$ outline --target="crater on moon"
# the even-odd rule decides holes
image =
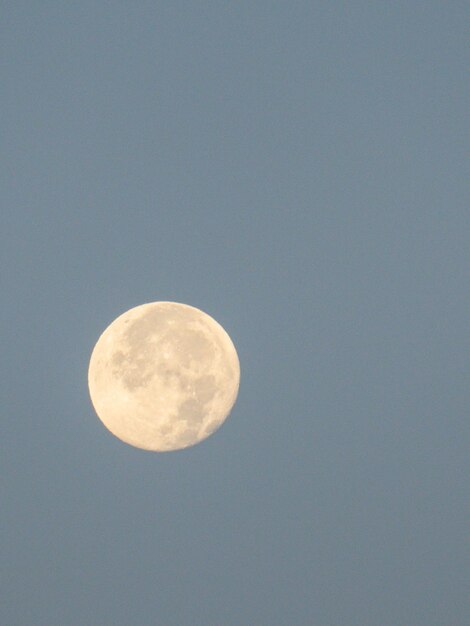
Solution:
[[[184,304],[167,302],[156,302],[135,307],[117,318],[101,335],[92,353],[89,370],[89,386],[91,398],[98,415],[108,429],[119,438],[135,446],[151,450],[173,450],[190,446],[204,439],[217,430],[229,414],[238,393],[240,371],[237,353],[227,333],[213,318],[198,309]]]

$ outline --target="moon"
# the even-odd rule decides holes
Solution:
[[[236,400],[240,378],[240,367],[237,352],[227,332],[212,317],[195,307],[175,302],[152,302],[132,308],[115,319],[100,336],[91,354],[88,373],[88,383],[91,400],[98,416],[109,431],[126,443],[141,449],[161,452],[182,449],[194,445],[207,438],[219,428],[228,416]]]

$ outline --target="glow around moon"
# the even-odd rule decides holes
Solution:
[[[183,304],[171,302],[155,302],[138,306],[122,314],[106,328],[93,349],[88,372],[88,385],[93,406],[104,425],[118,438],[136,447],[156,451],[168,451],[189,447],[205,439],[220,427],[228,415],[237,397],[240,375],[239,361],[234,345],[226,332],[213,318],[196,308]]]

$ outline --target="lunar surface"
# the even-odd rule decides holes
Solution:
[[[205,439],[217,430],[227,417],[237,397],[240,375],[239,360],[234,346],[228,334],[213,318],[196,308],[184,304],[169,302],[154,302],[135,307],[124,313],[109,325],[100,337],[93,350],[89,364],[88,381],[91,400],[100,419],[113,434],[123,441],[139,448],[156,451],[168,451],[189,447]]]

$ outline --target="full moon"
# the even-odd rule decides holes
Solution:
[[[169,451],[189,447],[205,439],[217,430],[228,416],[237,398],[240,376],[240,367],[236,350],[228,334],[212,317],[197,308],[184,304],[172,302],[152,302],[135,307],[122,314],[110,324],[99,338],[92,352],[88,372],[88,386],[93,405],[100,419],[109,431],[124,442],[136,447],[153,451]]]

